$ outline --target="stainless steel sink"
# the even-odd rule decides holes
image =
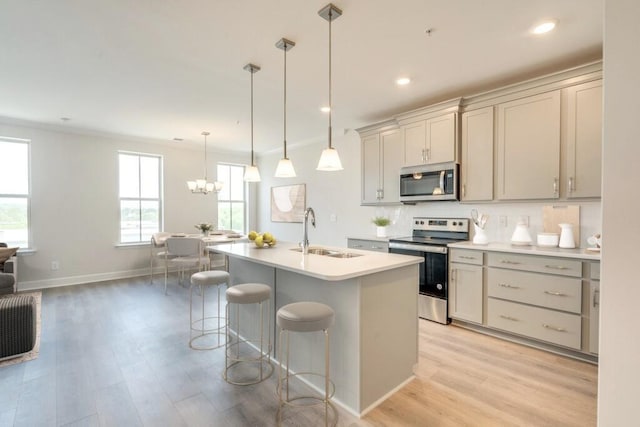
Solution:
[[[336,258],[351,258],[361,256],[361,254],[352,253],[335,251],[336,250],[329,250],[324,248],[314,247],[310,247],[308,250],[309,255],[310,254],[328,256]],[[291,248],[290,250],[298,252],[302,252],[302,248]]]
[[[362,256],[362,254],[342,252],[334,252],[336,253],[331,253],[326,256],[328,256],[336,258],[353,258],[357,257]]]
[[[311,247],[307,249],[309,254],[324,255],[328,255],[337,253],[339,252],[329,250],[327,249],[315,247]],[[290,250],[298,252],[302,252],[302,248],[291,248]]]

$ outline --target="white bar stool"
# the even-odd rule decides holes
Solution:
[[[220,286],[223,285],[229,286],[230,276],[227,271],[209,270],[195,273],[191,276],[190,297],[190,337],[189,344],[190,348],[197,350],[211,350],[222,346],[226,340],[221,343],[220,336],[225,334],[225,325],[220,323],[224,318],[220,316]],[[217,290],[217,316],[207,316],[205,313],[205,294],[207,287],[216,286]],[[201,316],[197,319],[193,319],[193,293],[194,287],[199,287],[202,301]],[[217,343],[211,344],[204,343],[206,336],[218,334]],[[207,329],[206,322],[211,320],[217,320],[217,327]],[[194,337],[194,331],[199,332]]]
[[[337,411],[330,401],[335,392],[335,385],[330,379],[329,328],[335,323],[335,311],[327,305],[315,302],[298,302],[282,306],[277,313],[277,323],[280,328],[278,356],[279,362],[279,374],[277,390],[279,398],[279,406],[277,416],[277,422],[279,426],[282,420],[282,413],[285,405],[300,407],[307,407],[324,406],[325,427],[329,425],[328,411],[330,407],[335,415],[332,425],[336,425],[338,416]],[[321,332],[325,335],[325,370],[324,375],[312,372],[298,372],[291,375],[289,354],[290,341],[289,332]],[[320,397],[316,395],[290,396],[290,379],[299,376],[301,380],[306,376],[316,376],[324,379],[324,396]],[[309,400],[314,400],[320,402],[310,404],[300,403]],[[283,352],[284,337],[286,337],[286,356]],[[286,368],[283,368],[283,361],[286,358]],[[286,369],[286,375],[283,377],[283,369]]]
[[[270,377],[273,372],[273,366],[271,362],[271,329],[269,300],[271,295],[271,290],[268,285],[257,283],[246,283],[229,287],[226,291],[227,304],[226,309],[226,327],[227,343],[225,347],[225,369],[222,377],[229,383],[236,385],[249,385],[261,382]],[[255,338],[248,338],[241,336],[240,321],[240,315],[241,305],[258,304],[260,317],[259,326],[259,341]],[[254,378],[251,374],[248,378],[241,376],[242,372],[237,368],[244,367],[250,367],[251,364],[259,366]],[[235,312],[235,325],[231,324],[230,308],[231,304],[237,304]],[[268,323],[266,349],[264,335],[264,318],[265,310]],[[241,349],[242,344],[246,344],[245,348]],[[255,357],[255,350],[260,351]],[[236,334],[230,333],[233,328]],[[263,310],[266,302],[267,309]]]

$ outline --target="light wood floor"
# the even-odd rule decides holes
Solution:
[[[165,297],[159,280],[151,287],[144,278],[44,290],[42,304],[42,338],[39,358],[25,363],[0,368],[0,426],[274,426],[277,406],[274,377],[259,385],[246,387],[232,386],[220,379],[225,357],[221,350],[198,352],[188,348],[188,291],[174,283]],[[361,420],[341,411],[338,426],[586,426],[595,425],[597,374],[595,366],[506,342],[459,328],[420,320],[420,359],[416,373],[417,378]],[[283,425],[294,426],[319,425],[309,413],[290,413]]]

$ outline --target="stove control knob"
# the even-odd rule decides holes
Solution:
[[[442,290],[443,289],[443,285],[439,283],[436,285],[436,286],[438,290]]]
[[[454,221],[452,224],[454,226],[458,225],[458,223]]]

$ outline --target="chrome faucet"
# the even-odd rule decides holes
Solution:
[[[311,223],[314,228],[316,227],[315,220],[315,214],[314,210],[309,206],[304,212],[303,231],[303,239],[300,245],[302,249],[302,254],[308,254],[309,245],[308,234],[308,223],[309,215],[311,215]]]

